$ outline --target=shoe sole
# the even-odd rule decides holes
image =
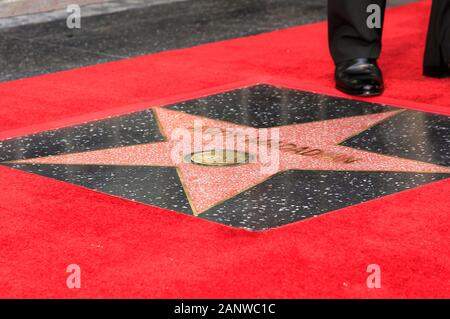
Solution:
[[[365,97],[369,97],[378,96],[382,95],[383,91],[384,90],[376,91],[364,90],[360,91],[352,90],[345,89],[338,86],[336,86],[336,90],[337,89],[340,91],[349,95],[356,96]]]

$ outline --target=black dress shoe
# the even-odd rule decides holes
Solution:
[[[424,66],[423,71],[423,75],[430,77],[439,78],[441,78],[450,77],[450,64],[447,66],[437,66],[439,67],[433,66]]]
[[[336,65],[335,75],[336,87],[339,90],[347,94],[359,96],[374,96],[381,95],[384,89],[382,73],[375,59],[358,58],[340,63]]]

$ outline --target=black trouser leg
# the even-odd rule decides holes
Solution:
[[[328,0],[328,15],[329,45],[331,54],[336,64],[348,60],[359,58],[365,58],[376,59],[380,56],[381,48],[382,28],[369,28],[367,24],[367,19],[371,13],[367,11],[368,6],[375,3],[381,7],[381,21],[384,21],[384,13],[386,5],[386,0]]]
[[[448,66],[450,63],[450,0],[433,0],[427,39],[424,61],[424,74],[431,76],[442,76],[448,70]]]

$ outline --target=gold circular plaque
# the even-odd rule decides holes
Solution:
[[[206,151],[197,152],[189,154],[185,157],[186,161],[193,164],[205,166],[229,166],[245,164],[250,162],[251,157],[248,153],[234,150],[208,150]]]

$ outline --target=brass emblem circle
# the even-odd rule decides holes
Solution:
[[[185,158],[186,162],[198,165],[207,166],[229,166],[240,165],[249,163],[251,158],[250,154],[241,151],[233,150],[208,150],[206,151],[196,152],[186,155]]]

